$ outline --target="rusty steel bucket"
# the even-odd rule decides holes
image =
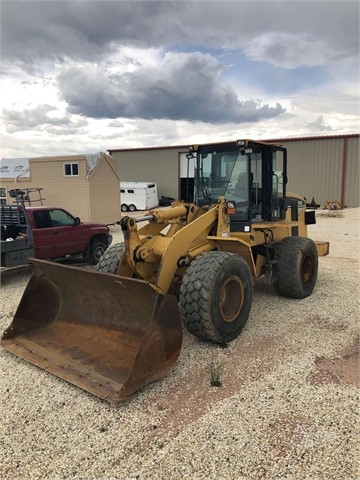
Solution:
[[[164,376],[176,362],[182,346],[182,329],[176,296],[159,294],[149,283],[139,280],[62,265],[40,260],[32,260],[35,269],[21,300],[12,323],[4,333],[1,342],[5,349],[99,397],[116,403],[126,398],[144,386]]]

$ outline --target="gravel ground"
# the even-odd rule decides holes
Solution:
[[[360,209],[346,209],[338,212],[317,211],[317,224],[308,228],[313,240],[330,240],[330,255],[319,259],[319,277],[313,295],[303,301],[279,298],[270,287],[258,282],[254,288],[254,302],[250,318],[242,335],[225,348],[200,342],[185,330],[182,352],[174,369],[163,379],[145,388],[127,401],[115,406],[107,403],[1,349],[0,354],[1,409],[0,438],[0,477],[7,480],[28,479],[100,479],[152,479],[156,480],[195,479],[295,479],[354,480],[360,478],[359,409],[359,229]],[[23,291],[31,275],[31,268],[3,273],[0,297],[1,307],[0,331],[4,330],[12,319]],[[219,375],[222,387],[211,387],[211,372]],[[114,226],[113,234],[116,242],[121,235]]]

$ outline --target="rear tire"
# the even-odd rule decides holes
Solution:
[[[275,259],[278,260],[278,278],[274,282],[275,291],[280,295],[285,297],[302,299],[311,295],[313,291],[317,278],[318,270],[318,257],[315,243],[310,239],[303,237],[286,237],[276,246],[275,255]]]
[[[96,270],[100,272],[116,274],[119,268],[121,262],[124,255],[125,250],[125,246],[124,241],[110,246],[104,253],[100,259],[96,266]]]
[[[135,212],[137,209],[135,205],[131,204],[130,203],[129,208],[130,212]]]
[[[96,240],[92,240],[89,247],[89,251],[88,260],[91,264],[96,265],[101,257],[103,255],[107,248],[107,246],[103,241],[94,239]]]
[[[121,204],[121,211],[125,212],[128,211],[128,206],[125,204]]]
[[[179,300],[179,306],[186,328],[197,337],[217,343],[222,344],[229,342],[240,334],[248,319],[252,303],[252,277],[248,266],[245,260],[237,254],[225,252],[207,252],[200,255],[193,260],[188,268],[181,285]]]

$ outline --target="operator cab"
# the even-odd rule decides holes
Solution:
[[[279,145],[245,140],[195,146],[189,146],[188,159],[195,158],[195,190],[194,201],[199,206],[215,204],[220,196],[225,197],[229,208],[236,213],[231,215],[231,231],[250,231],[250,224],[258,222],[271,222],[281,220],[285,218],[286,209],[285,202],[287,177],[286,172],[286,149]]]

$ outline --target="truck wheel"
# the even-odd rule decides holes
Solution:
[[[313,291],[317,279],[318,269],[318,257],[316,247],[314,243],[311,239],[303,237],[287,237],[282,239],[280,243],[276,245],[275,258],[278,262],[278,276],[274,283],[275,291],[282,296],[292,298],[304,298],[310,295]]]
[[[131,212],[135,212],[137,209],[135,205],[131,204],[129,205],[129,209]]]
[[[106,250],[107,249],[107,245],[103,242],[100,240],[92,240],[90,244],[89,255],[88,260],[94,265],[96,265]]]
[[[231,341],[239,335],[248,320],[252,303],[252,277],[248,266],[245,260],[237,254],[225,252],[207,252],[195,258],[189,266],[182,282],[179,299],[179,306],[186,328],[192,333],[200,338],[222,344]]]
[[[121,204],[121,211],[125,212],[128,211],[128,206],[125,204]]]
[[[96,270],[100,272],[116,274],[117,272],[123,257],[125,249],[124,241],[110,246],[104,253],[100,259],[96,266]]]

